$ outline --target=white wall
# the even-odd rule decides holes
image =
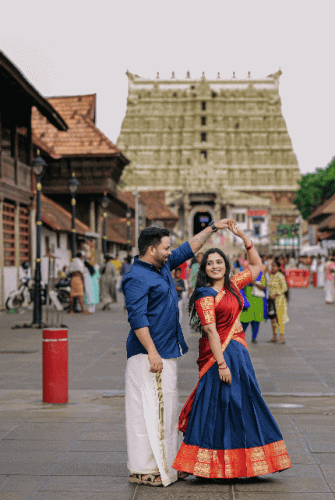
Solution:
[[[49,259],[45,257],[46,253],[46,236],[50,237],[49,238],[49,245],[50,253],[56,257],[55,272],[55,277],[57,277],[57,272],[62,269],[64,265],[68,266],[71,260],[71,251],[67,249],[67,233],[60,233],[59,242],[59,249],[57,246],[57,233],[52,231],[42,226],[42,234],[41,249],[42,261],[41,265],[42,271],[42,281],[47,283],[48,279],[48,267]]]
[[[4,289],[5,301],[6,301],[8,296],[11,291],[16,290],[18,285],[17,280],[17,271],[16,267],[4,267]]]

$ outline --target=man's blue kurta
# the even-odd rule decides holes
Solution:
[[[160,356],[165,359],[176,358],[187,352],[188,348],[184,339],[179,321],[178,298],[174,283],[171,275],[171,271],[194,256],[193,252],[188,241],[173,251],[167,263],[159,271],[155,266],[135,258],[134,262],[129,273],[123,278],[122,285],[128,312],[128,318],[131,328],[127,341],[127,358],[141,353],[147,354],[146,350],[139,341],[134,330],[148,326],[151,337]]]

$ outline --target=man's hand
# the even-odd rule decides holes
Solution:
[[[157,351],[153,352],[149,352],[148,354],[148,358],[150,363],[150,372],[153,373],[161,373],[163,369],[163,364],[162,359],[160,356]]]

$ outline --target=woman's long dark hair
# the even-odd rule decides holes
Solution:
[[[95,273],[96,272],[94,267],[87,261],[85,259],[84,264],[85,266],[88,270],[91,276],[93,276]]]
[[[289,295],[289,290],[285,274],[282,269],[281,266],[279,259],[276,257],[273,262],[278,266],[279,270],[284,276],[287,286],[287,290],[288,291],[284,292],[287,302],[289,301],[290,293]]]
[[[190,298],[189,303],[188,310],[190,317],[190,323],[191,327],[200,332],[201,330],[201,323],[197,314],[195,306],[195,300],[197,289],[201,287],[213,286],[214,282],[206,273],[206,266],[208,257],[210,254],[217,253],[222,257],[225,263],[226,268],[224,278],[224,284],[226,287],[236,298],[238,301],[240,307],[241,305],[241,299],[239,295],[233,288],[230,282],[230,264],[227,256],[223,253],[221,249],[217,248],[211,248],[205,253],[201,262],[196,281],[195,288]]]

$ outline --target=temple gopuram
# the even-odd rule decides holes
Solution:
[[[293,203],[301,174],[282,112],[279,91],[280,71],[262,78],[252,78],[250,74],[245,79],[238,79],[235,75],[230,79],[222,79],[219,73],[216,79],[208,80],[204,73],[200,79],[193,79],[188,71],[184,79],[178,79],[173,72],[170,79],[161,79],[158,73],[156,79],[147,79],[128,72],[128,91],[127,108],[117,145],[131,161],[125,168],[121,177],[126,190],[165,191],[165,203],[180,217],[174,233],[182,240],[191,237],[213,220],[228,216],[235,217],[242,229],[249,232],[255,243],[269,246],[274,243],[277,224],[293,224],[299,213]]]

